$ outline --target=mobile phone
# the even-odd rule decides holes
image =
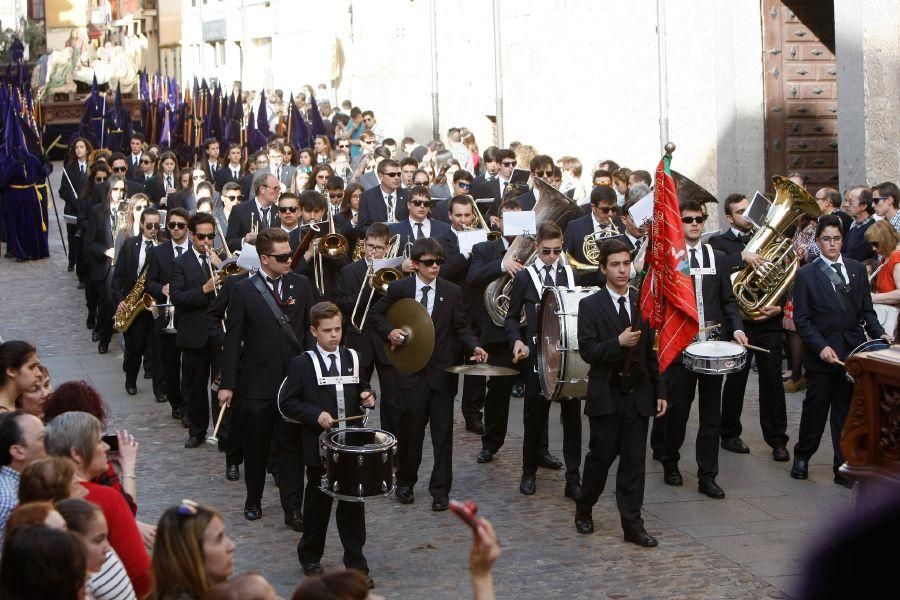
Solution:
[[[118,436],[115,434],[104,434],[102,437],[102,441],[106,443],[109,447],[109,452],[117,452],[119,449],[119,445]]]
[[[470,500],[464,502],[460,502],[452,499],[449,504],[449,509],[464,522],[474,531],[478,531],[479,523],[476,515],[478,509],[476,503]]]

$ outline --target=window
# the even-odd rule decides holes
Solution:
[[[44,0],[29,0],[28,5],[28,18],[31,20],[45,20],[45,4]]]

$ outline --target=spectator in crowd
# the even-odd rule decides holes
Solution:
[[[82,600],[84,596],[86,561],[81,543],[74,534],[42,525],[18,527],[10,532],[0,563],[0,598],[11,600],[43,599],[64,600]]]
[[[41,501],[55,502],[69,498],[85,498],[86,490],[79,484],[74,463],[70,459],[61,457],[48,457],[33,462],[24,469],[21,475],[18,495],[20,504]]]
[[[0,412],[5,411],[12,412],[16,410],[16,402],[22,394],[36,390],[41,380],[40,361],[35,348],[27,342],[15,340],[0,343]]]
[[[32,415],[43,420],[44,406],[53,391],[49,370],[41,363],[38,368],[41,374],[40,380],[35,390],[23,393],[16,402],[17,409]]]
[[[898,190],[898,186],[891,182],[885,182],[872,187],[875,212],[877,216],[889,222],[896,231],[900,231],[900,203],[900,190]]]
[[[61,515],[54,507],[53,503],[48,501],[37,501],[18,505],[10,516],[6,524],[3,534],[4,539],[8,536],[10,532],[20,527],[35,525],[44,525],[51,528],[64,530],[67,529],[65,521]]]
[[[261,575],[252,572],[239,575],[228,581],[213,586],[204,600],[244,600],[248,599],[259,600],[279,600],[279,597],[270,583]]]
[[[44,425],[35,417],[22,412],[10,412],[0,415],[0,532],[5,525],[10,514],[19,501],[19,488],[22,470],[35,461],[46,457],[43,440]]]

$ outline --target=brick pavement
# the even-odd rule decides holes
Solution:
[[[716,502],[698,494],[688,451],[682,465],[686,486],[677,489],[662,484],[660,464],[648,460],[645,518],[648,531],[660,539],[660,547],[648,551],[622,541],[614,499],[606,492],[594,510],[596,534],[582,537],[573,530],[573,504],[562,496],[563,472],[539,471],[537,496],[523,497],[517,491],[520,463],[521,434],[520,401],[513,400],[509,439],[492,464],[477,465],[473,458],[480,446],[477,436],[465,432],[461,418],[457,418],[454,449],[454,498],[474,498],[498,531],[503,553],[495,569],[497,597],[646,598],[787,598],[798,577],[804,547],[837,512],[847,509],[851,493],[831,483],[828,433],[810,469],[810,480],[802,483],[788,478],[789,463],[773,463],[759,432],[755,379],[751,377],[744,417],[745,439],[754,451],[749,456],[722,452],[719,481],[729,498]],[[139,394],[131,398],[124,393],[120,351],[115,343],[107,356],[98,355],[84,324],[83,296],[76,288],[73,274],[67,274],[55,223],[51,223],[51,259],[23,264],[0,258],[0,334],[6,339],[24,338],[36,343],[57,384],[70,379],[86,379],[99,388],[111,407],[111,427],[133,430],[141,445],[138,468],[140,518],[153,523],[165,508],[187,497],[219,508],[236,543],[238,571],[258,570],[286,596],[302,578],[294,551],[299,535],[283,526],[277,492],[269,479],[263,505],[265,517],[251,524],[241,517],[244,483],[224,480],[224,458],[211,445],[188,451],[181,446],[185,432],[168,414],[168,406],[154,403],[147,380],[138,379]],[[449,513],[431,513],[426,484],[432,460],[430,449],[426,447],[416,505],[405,506],[384,498],[367,503],[368,540],[365,549],[379,592],[390,598],[468,598],[467,557],[470,539],[467,529]],[[341,548],[333,521],[323,562],[327,570],[341,567]],[[796,437],[802,393],[789,397],[789,435]],[[561,455],[561,442],[556,410],[552,411],[551,450]]]

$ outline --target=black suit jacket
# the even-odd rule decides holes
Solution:
[[[114,240],[110,224],[110,214],[106,208],[106,204],[102,203],[92,207],[88,221],[87,232],[83,241],[85,252],[89,261],[91,272],[91,280],[96,281],[102,281],[106,279],[112,264],[111,259],[105,255],[105,251],[114,247]]]
[[[225,184],[231,182],[240,183],[246,174],[246,170],[240,169],[238,178],[233,177],[230,164],[226,163],[223,163],[216,173],[213,180],[216,191],[221,192]],[[249,195],[245,193],[245,197]]]
[[[363,192],[360,196],[358,223],[358,228],[364,233],[368,226],[375,222],[388,222],[387,208],[380,185]],[[395,221],[399,222],[408,219],[407,201],[409,192],[399,187],[394,193],[397,197],[394,204]]]
[[[741,317],[734,297],[731,284],[730,273],[725,270],[724,263],[725,255],[720,251],[712,249],[716,267],[716,275],[708,275],[702,277],[704,307],[704,321],[718,321],[721,325],[719,331],[719,339],[726,340],[732,339],[734,331],[741,329],[742,325]]]
[[[214,292],[206,293],[201,288],[209,279],[192,249],[172,262],[170,285],[170,295],[172,303],[175,307],[175,326],[177,330],[176,345],[183,348],[204,348],[210,341],[212,327],[208,319],[207,311],[215,296]]]
[[[144,191],[155,205],[159,206],[162,200],[167,198],[167,192],[162,173],[158,172],[148,181],[145,180],[144,187]],[[177,174],[173,174],[173,180],[174,188],[177,192],[179,186],[178,183],[179,182]]]
[[[593,216],[590,214],[568,221],[564,233],[564,242],[563,247],[566,252],[571,252],[575,259],[583,263],[588,264],[583,252],[584,238],[594,231]],[[581,272],[575,271],[576,283],[581,286],[594,286],[605,285],[606,279],[599,270],[595,272]],[[624,226],[617,218],[613,218],[612,223],[617,227],[619,231],[624,232]]]
[[[837,216],[841,220],[842,226],[842,232],[845,237],[848,232],[850,227],[854,220],[851,216],[841,210],[837,210],[830,214]]]
[[[90,201],[92,205],[106,202],[108,193],[109,185],[108,181],[105,181],[98,184],[93,188]],[[126,197],[130,198],[137,193],[144,193],[145,191],[144,186],[140,183],[126,179]]]
[[[528,190],[528,191],[516,197],[516,200],[521,204],[524,211],[528,211],[533,210],[535,205],[537,201],[535,196],[533,190]]]
[[[114,269],[112,284],[112,295],[115,305],[123,300],[133,287],[138,277],[138,268],[140,252],[144,239],[142,235],[138,235],[126,239],[120,249]],[[144,268],[148,269],[152,253],[152,249],[145,258]]]
[[[723,266],[729,274],[737,272],[743,268],[744,264],[741,254],[746,246],[744,242],[737,238],[731,228],[714,235],[709,238],[708,243],[716,250],[722,252],[725,256]]]
[[[143,184],[144,177],[139,166],[141,166],[140,159],[144,154],[139,155],[137,166],[132,163],[133,157],[130,151],[126,156],[126,160],[128,165],[128,169],[126,173],[126,179]]]
[[[170,283],[172,267],[172,265],[175,260],[175,253],[171,239],[155,246],[151,254],[146,286],[147,292],[153,296],[157,302],[166,302],[166,297],[162,290],[163,286]],[[192,245],[188,241],[188,251]]]
[[[59,196],[64,202],[64,213],[68,215],[78,215],[78,199],[81,195],[88,178],[87,172],[83,174],[80,170],[77,161],[73,164],[65,165],[61,180],[59,190],[58,189]]]
[[[828,277],[821,271],[817,260],[800,268],[794,282],[793,300],[794,324],[805,345],[805,367],[813,371],[838,372],[842,367],[825,363],[818,356],[827,345],[831,347],[842,361],[851,351],[866,340],[860,321],[864,322],[866,331],[872,339],[880,338],[884,332],[873,309],[866,270],[860,263],[845,257],[842,262],[849,276],[849,298],[842,299]]]
[[[292,360],[299,351],[292,345],[253,281],[262,277],[260,272],[235,284],[230,293],[227,312],[221,388],[233,390],[237,389],[242,398],[265,399],[274,398]],[[284,300],[279,303],[279,308],[290,320],[290,326],[299,342],[307,348],[314,347],[309,327],[309,312],[314,302],[309,279],[291,272],[283,275],[282,290]]]
[[[876,253],[871,243],[865,240],[865,232],[876,222],[872,220],[863,225],[851,226],[845,231],[841,254],[846,257],[860,262],[871,258],[876,258]]]
[[[400,248],[403,250],[408,242],[414,242],[416,238],[413,228],[407,217],[403,220],[389,225],[389,230],[391,235],[400,234]],[[445,223],[431,219],[430,222],[430,238],[437,238],[445,234],[449,233],[449,226]]]
[[[241,249],[243,237],[250,232],[254,223],[258,225],[259,232],[265,228],[262,224],[262,214],[257,211],[257,206],[255,201],[246,200],[233,207],[228,219],[228,229],[226,235],[226,242],[233,253]],[[272,227],[277,227],[281,224],[275,204],[270,207],[270,222]]]
[[[528,270],[535,270],[533,265],[519,271],[513,279],[505,326],[507,338],[511,349],[515,342],[520,340],[526,343],[532,351],[531,359],[535,358],[535,347],[534,340],[538,333],[538,307],[541,302],[541,292],[538,291]],[[556,286],[572,286],[575,282],[570,282],[566,272],[559,260],[555,277]],[[523,310],[526,318],[525,337],[523,337],[520,320]],[[545,273],[542,262],[538,259],[534,262],[541,267],[539,278],[543,279]]]
[[[505,274],[502,270],[502,260],[506,252],[502,238],[497,240],[481,242],[473,246],[472,254],[466,280],[470,301],[470,309],[476,321],[479,332],[480,340],[483,345],[507,342],[505,329],[494,324],[487,312],[483,299],[484,289],[492,282]]]
[[[621,383],[620,374],[623,369],[627,349],[620,346],[618,339],[624,328],[608,290],[604,287],[595,293],[582,299],[579,304],[577,335],[580,355],[590,366],[588,376],[588,390],[584,413],[591,418],[615,413],[620,408],[617,403],[621,398],[620,390]],[[655,415],[657,398],[665,398],[665,388],[660,383],[656,353],[653,349],[653,333],[645,321],[641,321],[640,328],[642,335],[638,343],[631,352],[629,370],[633,396],[638,414],[648,418]],[[630,288],[629,301],[632,317],[639,311],[638,293]]]
[[[461,254],[457,235],[448,227],[447,229],[438,234],[433,227],[431,237],[440,243],[443,250],[445,262],[441,267],[440,272],[441,277],[459,286],[463,289],[465,298],[466,283],[466,279],[469,266],[469,260],[465,255]]]
[[[304,462],[308,466],[321,466],[319,436],[323,431],[318,424],[318,418],[322,411],[327,412],[334,418],[338,418],[337,398],[334,385],[319,386],[312,360],[318,360],[323,376],[329,367],[318,351],[314,349],[315,359],[305,352],[291,361],[285,378],[278,395],[278,407],[280,414],[286,421],[302,423],[303,449]],[[358,384],[343,384],[346,417],[362,415],[363,411],[359,396],[365,390],[371,390],[362,373],[358,373],[360,379]],[[341,375],[353,375],[353,361],[347,348],[340,347]]]
[[[432,355],[426,366],[420,371],[410,375],[397,371],[397,380],[399,389],[409,389],[415,386],[418,377],[425,377],[433,390],[450,390],[451,382],[449,375],[444,369],[455,364],[457,349],[460,345],[471,355],[478,342],[467,323],[460,287],[439,277],[434,283],[434,303],[431,317],[435,331],[435,343]],[[415,275],[393,282],[388,288],[387,293],[371,308],[369,317],[382,342],[387,341],[389,333],[395,328],[386,318],[386,312],[398,299],[415,297]]]
[[[203,171],[206,177],[206,181],[212,182],[215,186],[216,177],[221,170],[225,168],[226,162],[222,157],[218,158],[215,162],[217,166],[215,174],[211,172],[208,158],[203,157],[199,164],[199,168]]]
[[[343,340],[346,345],[359,353],[361,364],[366,365],[372,364],[373,360],[383,365],[390,365],[383,341],[375,331],[371,324],[371,308],[378,301],[379,297],[378,293],[371,299],[370,313],[367,317],[361,333],[356,331],[350,322],[362,286],[368,271],[368,267],[365,259],[360,259],[341,269],[338,275],[335,299],[344,316],[344,333]],[[369,295],[370,287],[366,285],[357,313],[357,321],[361,318],[365,308],[365,302]]]

